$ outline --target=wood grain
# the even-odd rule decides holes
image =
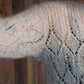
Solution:
[[[74,0],[77,1],[79,3],[84,3],[84,0]]]
[[[0,60],[0,84],[15,84],[14,78],[15,80],[14,67],[14,60],[10,60],[6,59],[7,60],[1,59]],[[13,0],[0,0],[0,17],[6,17],[12,14],[12,3],[11,5],[12,1]]]
[[[13,11],[12,13],[12,3],[11,5],[12,1],[13,0],[3,0],[3,17],[6,17],[12,15]]]
[[[33,0],[34,5],[35,4],[47,1],[49,0]]]
[[[36,84],[46,84],[46,74],[44,65],[40,62],[36,61],[35,60],[36,65],[35,72],[36,70],[35,74],[36,72],[36,76],[35,79],[36,77],[35,81],[36,79]]]
[[[33,4],[33,0],[25,0],[25,8],[28,8],[32,6]]]
[[[4,16],[3,15],[3,0],[0,0],[0,17]]]
[[[35,70],[35,66],[34,62],[35,60],[34,59],[30,57],[30,58],[27,59],[27,84],[35,84],[35,80],[34,76]]]
[[[12,15],[12,3],[11,5],[12,1],[13,0],[0,0],[0,17],[6,17]]]
[[[20,12],[25,9],[25,0],[13,0],[13,14],[19,13]]]
[[[15,60],[15,84],[27,84],[27,71],[26,58],[22,59],[19,59]]]
[[[14,61],[12,60],[0,60],[0,84],[15,84],[14,77],[15,79],[14,70]]]

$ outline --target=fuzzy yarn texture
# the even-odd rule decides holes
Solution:
[[[47,78],[47,84],[84,84],[84,5],[82,4],[78,4],[77,2],[71,1],[63,1],[65,2],[59,1],[49,1],[51,2],[47,2],[36,5],[28,9],[19,14],[6,18],[1,18],[0,21],[0,58],[10,58],[14,59],[26,57],[31,56],[40,61],[45,65]]]

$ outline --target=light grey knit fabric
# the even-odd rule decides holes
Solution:
[[[79,4],[75,2],[71,1],[61,2],[51,1],[53,2],[47,2],[37,5],[36,5],[29,9],[17,15],[6,18],[0,20],[0,58],[20,58],[25,57],[32,56],[36,59],[40,61],[45,65],[47,77],[47,84],[84,84],[84,6],[83,4]]]

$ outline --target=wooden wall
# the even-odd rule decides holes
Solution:
[[[37,62],[36,60],[32,58],[30,58],[24,59],[26,58],[22,59],[15,60],[9,59],[0,59],[0,84],[46,84],[46,81],[45,68],[42,63]],[[48,1],[46,0],[0,0],[0,17],[6,17],[19,12],[25,9],[26,8],[27,8],[33,5],[34,4],[44,1]],[[82,1],[84,0],[80,0],[78,1]]]

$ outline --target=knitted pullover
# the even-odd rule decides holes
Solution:
[[[31,56],[40,61],[45,65],[47,77],[47,84],[84,84],[84,6],[83,4],[79,4],[73,1],[67,1],[63,2],[49,1],[51,2],[47,2],[36,5],[26,10],[19,14],[6,18],[1,18],[0,21],[0,58],[11,58],[15,59],[20,58]]]

